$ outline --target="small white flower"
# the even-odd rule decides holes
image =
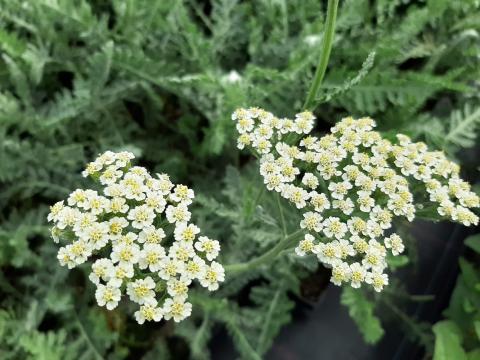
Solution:
[[[120,245],[124,244],[127,245],[131,245],[135,243],[138,238],[138,236],[136,233],[130,232],[125,233],[127,234],[123,234],[116,240],[115,245]]]
[[[55,226],[53,226],[50,231],[52,238],[53,239],[55,243],[59,243],[60,239],[60,237],[62,230],[59,229]]]
[[[121,297],[121,293],[119,288],[108,284],[106,285],[99,284],[95,293],[95,295],[98,305],[102,306],[106,306],[107,310],[112,310],[117,306],[119,301]]]
[[[71,246],[72,245],[68,245],[65,247],[60,248],[57,255],[57,259],[59,260],[61,266],[66,266],[70,269],[71,269],[77,265],[75,261],[74,262],[74,257],[69,250]]]
[[[337,262],[333,264],[332,271],[331,282],[338,286],[345,282],[349,281],[351,277],[351,273],[350,268],[348,264],[344,262]]]
[[[192,199],[194,198],[194,191],[186,186],[184,185],[177,185],[174,189],[173,193],[170,195],[170,199],[176,202],[183,203],[184,205],[188,205],[192,203]]]
[[[158,302],[154,301],[143,305],[134,313],[134,316],[136,320],[140,325],[144,323],[146,321],[152,321],[159,322],[163,317],[163,311],[161,308],[157,307],[157,303]]]
[[[366,276],[366,282],[374,287],[375,291],[380,292],[383,288],[385,286],[389,284],[389,282],[387,274],[380,273],[376,272],[368,272]]]
[[[379,206],[375,206],[372,210],[370,217],[373,220],[383,229],[387,229],[391,227],[392,217],[393,219],[392,213],[386,209],[383,209]]]
[[[260,138],[269,140],[272,136],[273,134],[273,130],[269,125],[265,124],[261,124],[255,129],[254,133],[254,136]]]
[[[99,250],[106,246],[109,240],[109,234],[108,236],[109,228],[108,224],[104,222],[100,223],[95,222],[83,232],[81,238],[85,240],[90,242],[95,250]]]
[[[268,174],[264,176],[264,183],[269,191],[276,190],[274,191],[280,192],[284,180],[283,176],[278,174],[272,173],[273,174]]]
[[[146,191],[145,205],[152,209],[153,210],[158,213],[162,213],[165,209],[165,207],[167,203],[163,196],[157,192],[152,192],[148,191],[147,193]]]
[[[326,236],[330,238],[334,238],[339,239],[343,238],[347,231],[348,230],[347,225],[340,221],[341,220],[337,217],[330,217],[323,221],[323,231]]]
[[[185,303],[183,299],[172,298],[167,298],[163,306],[164,318],[167,320],[173,318],[176,323],[182,320],[191,315],[192,305],[186,301]]]
[[[111,240],[115,241],[116,240],[121,236],[123,231],[129,224],[129,223],[125,218],[121,217],[114,217],[108,221],[108,234]]]
[[[369,196],[371,194],[366,192],[361,191],[357,193],[359,194],[357,201],[356,201],[359,206],[360,211],[368,213],[370,212],[372,208],[375,204],[375,202],[373,198]]]
[[[237,148],[240,150],[242,150],[247,146],[251,145],[253,137],[251,134],[245,133],[239,136],[237,140]]]
[[[153,244],[158,244],[162,242],[162,240],[167,236],[162,228],[157,228],[152,225],[146,227],[142,229],[138,236],[138,242],[140,243]]]
[[[324,194],[318,194],[317,192],[313,191],[310,194],[310,204],[314,207],[315,211],[319,212],[320,213],[330,208],[330,203],[326,195]]]
[[[73,260],[77,266],[85,262],[87,259],[92,253],[93,248],[92,250],[91,244],[82,240],[78,240],[69,245],[68,246],[68,250],[73,258]]]
[[[335,199],[339,199],[340,200],[344,198],[347,194],[349,190],[353,187],[351,183],[347,181],[337,183],[333,182],[329,184],[328,188],[331,192],[331,196]]]
[[[171,278],[176,276],[178,274],[182,274],[184,271],[185,266],[184,262],[177,260],[179,259],[165,257],[167,258],[162,259],[160,268],[159,273],[160,278],[167,281]]]
[[[121,151],[123,152],[116,153],[115,156],[116,160],[115,163],[118,168],[122,168],[127,166],[130,162],[130,160],[134,159],[135,157],[133,153],[131,152],[125,151]]]
[[[339,200],[334,200],[332,203],[333,208],[341,210],[343,214],[348,215],[352,214],[352,213],[354,209],[354,205],[353,201],[349,198],[345,198],[347,199]]]
[[[137,229],[142,229],[148,227],[152,224],[155,217],[155,214],[152,208],[151,208],[146,205],[140,205],[130,210],[127,216],[127,219],[131,220],[131,226]]]
[[[155,294],[154,290],[156,285],[152,278],[149,276],[144,279],[139,279],[132,282],[128,283],[127,288],[127,294],[131,300],[139,304],[150,304],[155,302]]]
[[[140,253],[139,260],[138,264],[140,269],[144,269],[148,268],[152,272],[156,272],[160,270],[162,266],[162,262],[165,258],[166,254],[164,249],[161,245],[154,243],[146,243]]]
[[[347,225],[349,230],[352,235],[359,234],[365,234],[365,233],[367,229],[367,225],[366,221],[359,217],[352,217],[347,221]]]
[[[213,291],[219,289],[219,282],[223,282],[225,278],[225,274],[224,269],[220,264],[214,261],[211,265],[206,267],[202,275],[204,275],[200,279],[200,284],[204,287],[206,287],[209,291]]]
[[[96,162],[91,162],[89,163],[88,163],[85,170],[83,171],[82,172],[82,176],[85,177],[94,175],[96,173],[102,169],[102,165],[100,163]]]
[[[364,267],[357,262],[356,262],[350,265],[350,274],[351,274],[350,278],[351,282],[351,286],[354,288],[360,288],[362,282],[365,282],[367,271]]]
[[[174,236],[175,240],[180,241],[185,241],[190,242],[194,241],[196,236],[200,231],[199,227],[195,226],[197,225],[191,224],[182,223],[178,225],[177,225],[174,231]]]
[[[167,290],[168,294],[174,298],[179,299],[186,300],[188,295],[188,287],[192,281],[188,278],[183,277],[185,278],[175,279],[177,278],[172,278],[167,281]]]
[[[166,210],[166,215],[168,222],[173,223],[179,224],[186,223],[190,220],[191,216],[191,214],[188,210],[187,206],[181,203],[179,205],[175,206],[169,205]]]
[[[104,185],[109,185],[115,183],[123,174],[123,173],[120,169],[119,171],[117,166],[111,165],[106,168],[102,173],[99,178],[100,183]]]
[[[195,278],[200,279],[205,271],[207,266],[204,260],[198,256],[194,255],[185,265],[184,267],[184,271],[181,275],[188,279],[193,279]]]
[[[385,260],[383,255],[379,250],[375,248],[369,247],[362,261],[362,265],[367,269],[378,270],[382,270],[384,269],[386,265]]]
[[[157,177],[159,181],[158,186],[158,188],[164,196],[169,195],[171,190],[174,186],[174,185],[170,180],[169,176],[166,174],[156,174]]]
[[[182,262],[186,262],[195,255],[194,247],[192,242],[174,242],[172,246],[170,247],[169,252],[169,256],[173,258],[175,258]]]
[[[338,239],[338,243],[336,243],[339,249],[340,253],[340,258],[345,259],[348,257],[350,257],[356,255],[356,251],[355,251],[353,246],[348,241],[344,239],[340,239],[339,241]]]
[[[125,201],[123,198],[125,191],[125,187],[120,184],[114,183],[105,187],[103,191],[104,195],[108,197],[115,198],[120,198],[124,200]]]
[[[306,202],[309,200],[310,194],[305,190],[299,187],[297,187],[293,185],[285,186],[282,190],[282,196],[294,203],[297,208],[300,209],[306,206]]]
[[[196,249],[201,252],[205,253],[207,260],[211,261],[217,257],[219,253],[220,249],[219,241],[210,239],[206,236],[202,236],[198,238],[200,239],[195,243],[195,249]]]
[[[85,191],[81,189],[77,189],[68,196],[67,202],[69,206],[73,206],[84,207],[86,203],[87,199],[87,195]]]
[[[113,246],[111,257],[112,261],[115,263],[119,262],[121,264],[126,264],[124,265],[132,264],[132,265],[137,263],[140,256],[140,247],[136,244],[121,244]]]
[[[317,146],[318,139],[315,137],[310,135],[305,137],[300,141],[300,146],[302,146],[310,150],[316,150]]]
[[[109,206],[109,200],[103,196],[99,195],[95,193],[90,195],[85,202],[85,205],[82,207],[86,210],[89,210],[92,214],[96,215],[100,214],[105,211],[108,210]]]
[[[294,181],[296,177],[300,172],[300,170],[296,167],[291,164],[291,160],[282,164],[279,168],[281,176],[282,175],[284,183],[285,182],[290,182]]]
[[[50,208],[50,212],[47,217],[47,219],[49,222],[54,221],[58,221],[59,217],[60,214],[64,207],[64,201],[60,201],[51,206]]]
[[[340,249],[334,241],[330,243],[321,243],[315,246],[313,251],[317,256],[320,261],[325,264],[329,264],[331,265],[336,263],[341,257],[341,253]]]
[[[123,283],[125,281],[128,279],[132,278],[134,274],[134,270],[132,264],[124,263],[119,263],[111,269],[108,270],[110,271],[107,275],[109,279],[108,284],[119,288]]]
[[[370,177],[366,175],[360,174],[355,181],[355,186],[359,188],[360,190],[365,192],[365,194],[368,194],[372,192],[376,189],[376,181]]]
[[[378,238],[382,236],[384,232],[384,230],[380,224],[375,221],[376,220],[368,220],[367,223],[367,236],[368,236],[373,239],[376,238]]]
[[[395,234],[393,234],[386,238],[385,239],[385,247],[389,249],[391,249],[393,255],[397,255],[401,254],[404,250],[405,248],[402,240],[399,235]]]
[[[255,136],[253,137],[252,146],[261,154],[265,154],[269,153],[272,146],[271,142],[267,139],[264,137],[259,136]]]
[[[302,183],[310,189],[312,189],[312,190],[317,188],[319,184],[318,179],[314,174],[310,173],[305,173],[304,177],[302,179]]]
[[[144,183],[144,179],[140,176],[132,172],[128,172],[120,182],[121,187],[122,186],[125,199],[140,201],[144,200],[146,196],[145,193],[148,189]],[[129,170],[132,171],[132,169]]]
[[[304,239],[300,241],[298,245],[295,249],[296,254],[299,256],[304,256],[313,252],[315,246],[314,242],[315,238],[310,234],[306,234]]]
[[[79,213],[77,219],[77,220],[73,227],[73,230],[77,236],[81,238],[85,236],[86,236],[86,231],[92,226],[96,223],[97,217],[88,211],[87,213]]]
[[[55,221],[57,222],[56,225],[58,229],[72,228],[77,222],[80,217],[81,213],[79,210],[66,206],[64,206],[55,217],[56,217]]]
[[[294,131],[299,134],[308,134],[312,131],[314,124],[315,117],[314,116],[311,112],[308,111],[297,114],[294,123]]]
[[[310,231],[320,232],[321,231],[323,226],[322,222],[322,218],[318,213],[314,212],[307,212],[303,214],[303,219],[300,223],[300,227],[303,229],[304,228]]]
[[[98,285],[99,284],[101,280],[106,281],[110,280],[109,276],[112,272],[113,268],[113,264],[110,259],[102,258],[95,261],[92,266],[92,271],[89,276],[89,278],[93,283]]]

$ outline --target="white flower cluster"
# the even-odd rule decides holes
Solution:
[[[91,177],[101,184],[103,195],[94,190],[78,189],[71,193],[66,201],[61,201],[52,206],[48,220],[53,222],[52,235],[56,243],[61,239],[74,241],[60,248],[57,256],[61,264],[72,268],[87,261],[91,255],[95,258],[89,278],[96,286],[96,298],[99,305],[111,310],[117,306],[124,290],[132,301],[140,306],[134,315],[138,323],[173,318],[177,323],[190,315],[192,306],[187,300],[189,287],[195,278],[210,291],[216,290],[224,279],[224,268],[217,262],[213,261],[219,253],[220,247],[219,242],[203,236],[196,238],[200,231],[196,225],[190,222],[191,214],[188,209],[194,197],[194,191],[183,185],[174,185],[166,174],[159,174],[155,177],[150,176],[145,168],[131,165],[133,154],[128,152],[114,153],[108,150],[88,165],[82,175]]]
[[[479,207],[479,197],[470,190],[469,184],[459,178],[459,167],[446,159],[442,152],[430,152],[424,143],[412,143],[407,136],[398,134],[396,144],[384,139],[374,130],[375,122],[369,118],[354,119],[350,117],[344,119],[331,129],[331,133],[320,138],[311,135],[315,118],[311,112],[298,113],[294,120],[276,117],[267,111],[257,108],[237,109],[232,116],[239,134],[238,149],[249,147],[260,157],[260,172],[268,189],[276,192],[302,210],[303,218],[300,225],[307,233],[297,246],[296,253],[301,256],[314,252],[322,263],[332,268],[332,282],[336,284],[349,283],[356,288],[363,283],[371,284],[376,291],[381,291],[388,282],[388,276],[384,272],[387,266],[386,256],[389,250],[394,257],[404,251],[404,243],[398,234],[391,233],[392,221],[395,216],[401,216],[413,221],[416,210],[410,188],[419,189],[426,202],[421,207],[435,207],[441,216],[467,225],[478,224],[478,217],[468,208]]]

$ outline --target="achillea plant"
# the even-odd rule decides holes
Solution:
[[[395,217],[404,217],[411,222],[417,213],[436,213],[439,218],[455,221],[467,226],[478,224],[479,218],[469,209],[479,207],[479,197],[470,190],[470,185],[459,177],[459,166],[448,160],[441,151],[429,151],[424,143],[413,143],[407,136],[399,134],[394,141],[385,139],[373,129],[376,124],[371,118],[354,119],[350,117],[343,119],[331,129],[331,133],[319,138],[311,135],[315,118],[311,112],[298,113],[294,120],[277,117],[267,111],[257,108],[237,109],[232,116],[239,134],[238,149],[249,147],[259,159],[261,175],[268,190],[276,192],[296,206],[304,215],[299,227],[307,232],[294,251],[300,256],[313,253],[325,265],[332,268],[331,281],[337,285],[348,283],[357,289],[363,283],[370,284],[378,292],[388,283],[386,256],[389,251],[395,257],[404,251],[404,245],[400,236],[390,230]]]
[[[224,279],[224,269],[218,262],[212,261],[218,256],[220,249],[219,242],[203,236],[196,239],[201,229],[190,222],[191,214],[188,209],[194,197],[194,191],[185,186],[173,184],[165,173],[152,177],[145,168],[131,165],[133,154],[128,152],[115,153],[108,151],[87,165],[83,175],[95,179],[101,186],[101,193],[91,189],[73,191],[66,201],[61,201],[52,206],[48,220],[53,222],[52,235],[55,242],[70,242],[58,251],[59,264],[72,268],[84,263],[91,257],[95,259],[91,267],[90,279],[97,287],[95,295],[99,305],[111,310],[117,306],[125,290],[131,300],[140,306],[134,315],[140,325],[147,321],[159,321],[163,318],[181,321],[190,315],[192,306],[187,300],[189,288],[195,278],[204,287],[211,291],[216,290]]]

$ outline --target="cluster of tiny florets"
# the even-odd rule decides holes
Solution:
[[[190,222],[191,214],[188,209],[194,197],[194,192],[186,186],[173,184],[165,173],[152,177],[144,167],[132,166],[133,153],[127,152],[115,153],[107,151],[86,166],[83,176],[93,178],[100,186],[100,191],[76,189],[65,200],[52,205],[48,220],[53,222],[52,235],[55,242],[66,241],[70,243],[59,249],[57,257],[61,265],[73,268],[87,261],[88,257],[94,257],[89,278],[96,286],[96,298],[99,305],[111,310],[117,307],[124,291],[139,307],[134,316],[140,325],[147,321],[159,321],[163,318],[180,321],[190,315],[192,306],[187,300],[189,287],[195,278],[204,287],[211,291],[216,290],[224,279],[224,268],[214,260],[220,252],[219,242],[203,236],[196,237],[201,231],[196,225]]]
[[[275,191],[302,211],[303,219],[299,224],[307,233],[297,246],[296,252],[300,257],[313,252],[322,263],[332,268],[331,281],[335,284],[349,283],[356,288],[366,282],[379,292],[388,282],[386,257],[389,251],[394,257],[405,251],[401,236],[390,231],[394,217],[404,217],[410,221],[414,219],[416,211],[412,190],[420,188],[426,202],[417,208],[434,207],[442,217],[467,225],[478,224],[478,218],[469,208],[479,207],[479,197],[470,190],[469,184],[459,178],[459,167],[447,159],[441,151],[431,152],[424,143],[413,143],[406,135],[398,135],[394,144],[372,129],[377,125],[371,118],[354,119],[350,117],[343,119],[331,129],[331,133],[319,138],[311,135],[315,119],[312,113],[304,112],[296,115],[294,120],[276,117],[267,111],[257,108],[237,109],[232,116],[239,134],[238,149],[248,147],[260,157],[260,172],[268,190]]]

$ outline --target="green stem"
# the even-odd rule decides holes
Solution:
[[[233,264],[225,266],[225,272],[228,274],[237,274],[246,271],[251,270],[259,266],[267,263],[274,260],[280,252],[290,246],[299,236],[303,234],[304,230],[301,229],[285,237],[272,248],[270,250],[256,258],[244,263]]]
[[[94,356],[93,357],[100,360],[104,359],[102,355],[100,354],[95,346],[91,340],[90,336],[85,329],[79,317],[77,312],[75,310],[75,322],[80,332],[80,333],[90,348]]]
[[[260,202],[261,199],[263,195],[265,190],[265,186],[261,186],[256,198],[255,199],[253,208],[257,208],[256,207]]]
[[[247,219],[250,219],[253,214],[254,213],[257,206],[258,206],[263,195],[265,190],[265,186],[262,185],[258,191],[257,195],[251,208],[249,213],[248,214]]]
[[[333,41],[337,11],[339,0],[328,0],[327,11],[327,16],[323,40],[322,52],[315,74],[314,79],[309,90],[303,109],[306,110],[314,110],[315,106],[315,103],[319,89],[325,74],[329,59]]]
[[[285,219],[283,211],[283,208],[280,201],[280,196],[278,192],[276,194],[276,200],[280,215],[282,227],[283,234],[286,238],[287,235],[287,232]]]
[[[428,342],[427,334],[422,331],[417,323],[411,317],[406,314],[390,301],[384,297],[380,298],[385,305],[392,310],[392,312],[398,316],[411,330],[413,334],[417,336],[419,339],[425,343],[429,343]]]

